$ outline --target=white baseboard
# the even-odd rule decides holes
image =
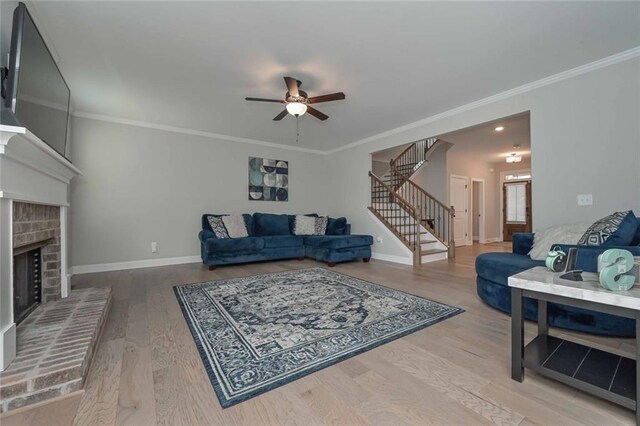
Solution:
[[[72,275],[92,273],[134,269],[163,266],[192,263],[200,263],[202,261],[200,256],[186,256],[182,257],[178,257],[154,259],[109,263],[73,266],[71,269]]]
[[[490,238],[487,238],[481,241],[479,243],[486,244],[498,242],[502,242],[503,240],[502,238],[498,237],[494,237]]]
[[[392,262],[412,266],[413,264],[413,259],[409,257],[405,257],[372,252],[372,258],[374,259]]]
[[[11,362],[16,356],[16,325],[17,324],[13,323],[4,329],[0,331],[0,372],[5,370]]]

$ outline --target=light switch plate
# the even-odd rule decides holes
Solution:
[[[577,202],[578,206],[588,206],[593,205],[593,198],[592,194],[578,194],[577,198]]]

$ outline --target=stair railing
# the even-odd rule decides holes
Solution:
[[[369,209],[380,221],[386,225],[388,229],[401,239],[406,246],[414,253],[414,264],[420,264],[420,240],[421,209],[417,208],[405,199],[402,195],[397,193],[389,186],[378,177],[370,171],[371,200]],[[397,214],[384,215],[381,211],[382,207],[394,210],[393,204],[398,206]],[[406,223],[407,216],[401,214],[402,210],[411,218],[413,223]]]
[[[438,138],[429,138],[417,141],[413,143],[406,148],[394,159],[393,158],[390,162],[391,175],[393,179],[394,174],[399,174],[409,178],[426,160],[427,156],[427,152],[438,140]],[[396,183],[392,180],[394,187]]]
[[[408,178],[402,175],[397,175],[401,182],[396,192],[410,205],[416,210],[416,216],[421,218],[423,226],[431,232],[431,234],[448,247],[449,257],[455,258],[454,226],[455,210],[453,206],[448,207]]]

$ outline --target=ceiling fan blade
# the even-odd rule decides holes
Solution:
[[[268,102],[277,103],[285,103],[285,101],[284,100],[270,99],[260,98],[246,97],[245,100],[250,101]]]
[[[343,100],[347,96],[342,92],[339,92],[335,93],[324,95],[309,98],[307,101],[310,104],[339,100]]]
[[[289,94],[292,96],[299,96],[298,87],[298,82],[295,78],[291,77],[284,77],[285,82],[287,86]]]
[[[272,120],[274,121],[279,121],[283,119],[288,113],[289,112],[285,109]]]
[[[328,120],[327,119],[330,117],[325,114],[321,112],[310,106],[307,106],[307,112],[322,121]]]

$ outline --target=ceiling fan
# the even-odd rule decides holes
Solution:
[[[283,77],[288,89],[283,100],[246,97],[246,101],[253,101],[277,103],[286,104],[285,109],[272,120],[277,121],[282,120],[288,113],[294,116],[299,117],[307,112],[318,119],[323,121],[329,118],[327,115],[310,106],[312,104],[345,99],[345,94],[341,92],[312,97],[308,97],[307,92],[298,89],[302,83],[298,80],[292,77]]]

